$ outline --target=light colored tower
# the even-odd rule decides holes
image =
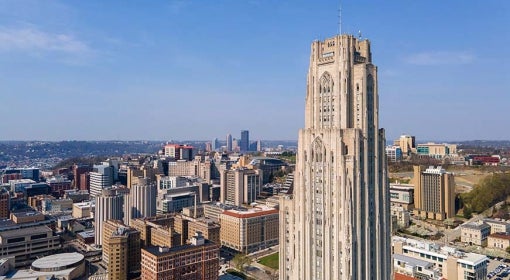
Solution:
[[[307,85],[305,116],[305,128],[300,130],[294,188],[293,194],[281,199],[280,208],[280,279],[391,279],[391,267],[389,189],[386,168],[384,129],[379,129],[377,67],[373,65],[369,40],[360,40],[350,35],[339,35],[332,38],[312,43]]]
[[[214,138],[211,143],[211,149],[212,151],[216,151],[218,148],[218,139],[216,138]]]
[[[148,180],[147,178],[139,178],[138,183],[133,185],[130,190],[128,197],[129,209],[128,207],[129,218],[125,220],[130,224],[131,219],[151,217],[156,215],[156,202],[157,192],[156,185]]]
[[[100,195],[96,196],[95,201],[96,199],[95,211],[94,215],[95,225],[95,245],[103,245],[103,225],[105,221],[112,219],[119,220],[123,220],[124,196],[120,195],[117,195],[115,190],[111,189],[104,189]]]
[[[227,134],[226,140],[227,152],[231,152],[232,150],[232,136],[231,134]]]

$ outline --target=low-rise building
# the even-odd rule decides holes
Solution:
[[[487,247],[490,248],[495,248],[505,250],[510,247],[510,234],[508,233],[494,233],[488,236]]]
[[[410,223],[410,215],[409,211],[408,211],[402,207],[396,206],[391,206],[390,209],[392,218],[393,216],[394,218],[397,226],[401,228],[405,228],[409,227]]]
[[[491,231],[491,227],[487,224],[483,222],[477,223],[468,223],[461,226],[461,242],[482,246],[487,246],[487,239]]]
[[[414,209],[414,186],[410,184],[401,184],[398,183],[394,184],[390,184],[390,200],[391,206],[397,206],[402,207],[406,210],[411,211]]]
[[[78,203],[73,203],[72,216],[77,219],[86,218],[90,218],[92,213],[94,213],[95,207],[95,206],[94,202],[90,201],[86,202],[82,202]]]
[[[442,246],[438,244],[420,241],[413,239],[394,236],[392,239],[392,245],[394,254],[398,254],[429,262],[433,264],[433,270],[437,270],[439,278],[432,279],[439,279],[458,280],[465,279],[482,280],[486,279],[488,259],[485,255],[464,252],[452,247]],[[417,278],[420,279],[429,279],[427,278]]]
[[[506,222],[507,221],[502,221],[494,219],[484,219],[483,221],[490,226],[490,232],[491,234],[498,233],[506,233],[510,232],[510,223]]]
[[[30,264],[35,259],[41,256],[48,255],[60,248],[60,243],[59,236],[54,235],[52,230],[47,226],[32,226],[34,227],[21,228],[2,231],[0,233],[0,255],[3,257],[15,257],[15,262],[16,266],[24,266]]]
[[[440,270],[438,268],[434,268],[434,264],[428,261],[423,260],[415,258],[400,254],[393,254],[394,268],[394,272],[413,277],[416,279],[439,279]]]

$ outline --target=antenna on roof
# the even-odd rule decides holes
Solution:
[[[342,35],[342,9],[341,0],[339,2],[339,8],[338,12],[339,10],[338,19],[338,35]]]

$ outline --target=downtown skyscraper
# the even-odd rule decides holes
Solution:
[[[299,131],[298,152],[293,193],[281,199],[280,208],[280,279],[391,279],[391,261],[389,191],[385,153],[385,139],[384,130],[379,128],[377,67],[373,64],[369,41],[356,38],[350,35],[339,35],[332,38],[312,43],[306,93],[305,128]]]

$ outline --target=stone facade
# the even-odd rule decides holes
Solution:
[[[305,128],[300,130],[299,137],[294,189],[293,194],[282,198],[280,205],[280,279],[391,279],[390,220],[390,202],[386,163],[384,130],[379,128],[377,67],[373,64],[369,40],[360,40],[350,35],[340,35],[325,40],[313,42],[311,47],[310,66],[308,74],[305,116]]]

